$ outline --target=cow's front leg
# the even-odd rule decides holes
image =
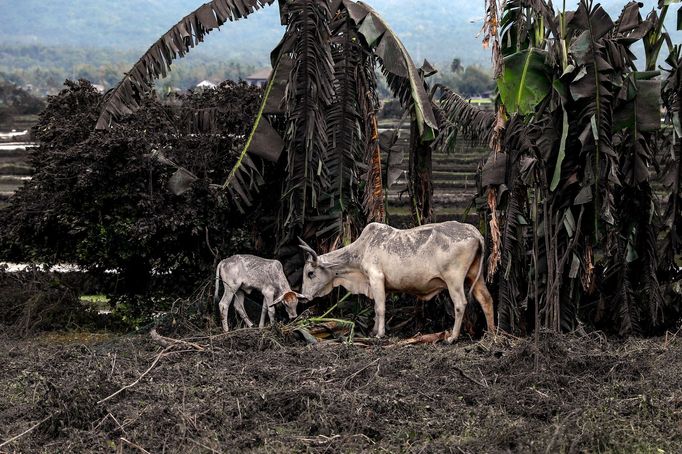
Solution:
[[[374,300],[374,307],[375,313],[374,322],[374,326],[370,334],[379,338],[383,337],[385,334],[385,283],[383,274],[378,274],[376,275],[370,276],[370,288],[372,296]]]

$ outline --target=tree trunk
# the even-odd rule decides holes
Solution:
[[[411,205],[413,218],[415,225],[421,225],[433,222],[433,208],[432,204],[433,196],[432,173],[432,150],[430,144],[421,141],[416,122],[414,120],[411,125],[411,150],[408,187],[411,199]]]

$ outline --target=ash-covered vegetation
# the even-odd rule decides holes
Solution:
[[[108,282],[103,289],[110,295],[149,296],[160,288],[152,289],[152,275],[164,281],[163,295],[191,293],[197,285],[211,275],[215,258],[254,249],[249,225],[257,213],[239,214],[217,185],[222,185],[236,159],[235,151],[244,141],[244,131],[250,127],[261,93],[260,89],[225,81],[218,89],[161,100],[153,96],[146,98],[143,108],[106,133],[94,130],[103,97],[87,81],[67,82],[64,91],[50,99],[31,134],[39,144],[31,153],[34,176],[13,198],[10,206],[1,212],[3,228],[0,234],[3,260],[49,264],[66,263],[77,265]],[[175,196],[168,188],[169,180],[177,168],[168,160],[197,176],[190,191]],[[203,130],[198,119],[205,114],[211,116],[213,129]],[[117,279],[106,279],[105,270],[117,273]]]

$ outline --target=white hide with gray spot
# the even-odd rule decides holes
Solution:
[[[216,275],[214,301],[218,301],[220,282],[224,285],[224,293],[218,304],[220,312],[223,331],[228,332],[228,314],[229,308],[234,297],[236,311],[248,327],[252,328],[253,324],[246,313],[244,307],[245,294],[249,294],[255,289],[263,295],[263,301],[259,326],[264,327],[266,310],[271,323],[274,323],[275,305],[282,301],[291,320],[297,317],[296,310],[298,299],[304,296],[291,290],[290,285],[284,273],[280,262],[251,255],[235,255],[221,261],[217,266]]]
[[[484,258],[484,239],[474,226],[453,221],[449,221],[402,230],[378,223],[369,224],[354,243],[341,249],[319,256],[308,245],[301,241],[301,246],[307,254],[306,264],[304,269],[302,293],[309,299],[326,295],[335,287],[342,286],[352,293],[365,295],[375,301],[375,323],[372,334],[381,337],[385,335],[385,300],[387,292],[394,291],[415,295],[422,300],[429,300],[447,288],[455,307],[455,321],[452,334],[447,341],[452,342],[458,337],[467,300],[464,290],[465,279],[471,283],[471,290],[485,312],[489,332],[494,332],[492,299],[481,276]]]

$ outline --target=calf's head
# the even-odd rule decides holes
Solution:
[[[272,302],[271,306],[273,306],[281,302],[282,302],[291,321],[297,317],[297,306],[300,299],[305,299],[304,295],[291,291],[287,291],[279,297]]]
[[[304,251],[306,255],[306,261],[303,272],[303,276],[302,293],[309,299],[325,296],[331,292],[333,288],[334,272],[331,268],[331,265],[327,263],[321,258],[317,254],[312,248],[299,238],[300,246]]]

